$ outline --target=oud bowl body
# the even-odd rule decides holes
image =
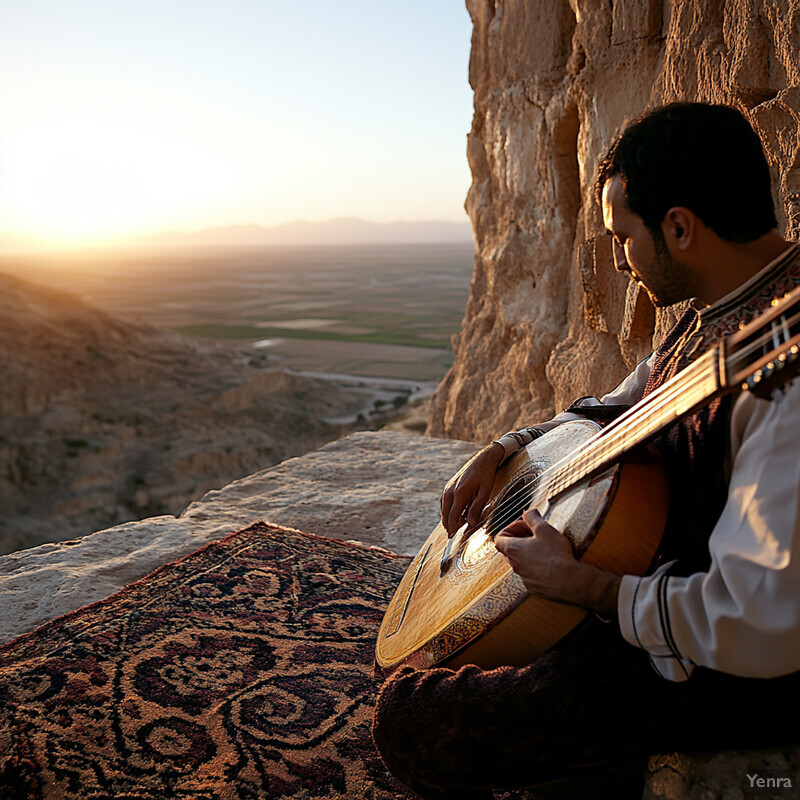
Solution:
[[[571,460],[569,456],[599,432],[597,424],[584,420],[565,423],[527,446],[498,471],[487,508],[488,520],[465,539],[460,532],[450,544],[447,568],[442,570],[442,558],[448,547],[447,533],[439,523],[407,569],[385,615],[376,642],[377,665],[387,673],[405,664],[424,669],[436,665],[458,666],[469,663],[488,668],[503,665],[524,665],[554,646],[585,620],[586,610],[531,595],[492,543],[498,519],[506,524],[531,505],[546,513],[547,520],[571,540],[575,552],[581,560],[617,574],[644,574],[656,555],[666,519],[668,496],[662,467],[656,458],[639,458],[618,464],[560,494],[554,502],[548,502],[547,479]],[[520,501],[521,486],[533,476],[535,487],[529,501]],[[510,507],[512,512],[504,520],[500,512]]]

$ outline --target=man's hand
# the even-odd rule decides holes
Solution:
[[[508,526],[495,537],[495,546],[508,560],[512,568],[520,577],[529,593],[557,601],[574,604],[607,616],[616,616],[620,577],[575,559],[569,540],[546,522],[536,510],[528,510],[521,519]]]
[[[472,526],[477,524],[488,499],[495,479],[498,467],[504,455],[503,447],[493,443],[482,449],[455,474],[446,485],[441,499],[442,524],[450,537],[465,523]]]

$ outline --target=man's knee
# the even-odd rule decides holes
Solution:
[[[415,745],[416,711],[413,699],[415,687],[421,676],[416,670],[404,669],[391,676],[382,687],[377,699],[373,721],[373,737],[377,748],[390,771],[397,777],[408,784],[411,776],[407,774],[417,760],[418,749]]]
[[[449,751],[452,737],[447,731],[452,725],[452,715],[458,704],[453,695],[456,673],[446,669],[418,670],[405,668],[399,670],[386,681],[378,696],[373,723],[373,736],[376,746],[389,770],[399,779],[416,790],[442,777],[441,751]]]
[[[457,696],[461,674],[445,669],[419,671],[407,668],[399,671],[388,679],[378,696],[373,721],[373,737],[377,748],[390,772],[405,785],[426,798],[469,800],[482,800],[493,795],[485,789],[466,788],[463,784],[469,754],[464,752],[458,741],[459,736],[469,738],[472,732],[469,727],[459,723],[452,718],[459,707]]]

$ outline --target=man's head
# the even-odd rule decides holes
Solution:
[[[674,207],[686,207],[721,238],[732,243],[743,243],[757,239],[777,227],[770,185],[769,170],[759,137],[741,113],[731,107],[701,103],[675,103],[651,111],[627,127],[601,162],[596,183],[596,192],[599,201],[606,183],[615,176],[619,176],[630,210],[641,217],[650,231],[658,231],[667,211]]]
[[[670,305],[697,294],[693,289],[695,283],[693,272],[670,254],[661,230],[651,231],[644,223],[643,219],[629,209],[619,176],[614,176],[605,184],[602,196],[603,216],[607,231],[613,236],[614,267],[619,271],[629,273],[631,278],[646,290],[653,304],[658,307]]]
[[[705,276],[697,267],[698,244],[703,240],[736,246],[757,240],[777,227],[771,193],[769,171],[758,136],[740,113],[729,107],[695,103],[679,103],[653,110],[629,126],[619,137],[599,166],[596,188],[607,229],[614,237],[614,252],[616,268],[629,272],[644,285],[656,305],[667,305],[699,293]]]

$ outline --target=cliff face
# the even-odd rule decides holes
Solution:
[[[779,220],[788,239],[797,239],[800,222],[800,0],[740,0],[732,4],[699,0],[616,0],[611,4],[588,0],[466,0],[474,26],[470,70],[475,112],[467,149],[473,180],[466,204],[476,236],[477,247],[471,291],[462,328],[454,342],[456,361],[434,397],[428,431],[434,435],[485,441],[509,429],[542,420],[583,394],[607,391],[646,353],[675,314],[669,311],[656,315],[649,301],[612,268],[610,250],[592,188],[597,163],[618,130],[649,107],[676,100],[700,100],[731,104],[744,112],[762,137],[773,174]]]

